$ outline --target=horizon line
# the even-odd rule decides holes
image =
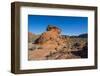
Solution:
[[[73,36],[78,36],[82,34],[88,34],[87,31],[86,33],[76,34],[71,35],[67,34],[62,34],[61,32],[61,35]],[[29,32],[36,35],[40,35],[45,32],[39,33],[35,33],[28,31]]]

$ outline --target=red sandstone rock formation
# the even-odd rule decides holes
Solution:
[[[60,38],[60,35],[61,31],[58,27],[49,25],[48,24],[47,31],[43,33],[42,34],[35,42],[35,44],[42,44],[40,43],[44,44],[43,43],[45,44],[46,42],[53,41]]]
[[[40,60],[55,59],[68,59],[75,58],[79,58],[81,57],[76,55],[79,54],[81,54],[81,53],[78,52],[77,54],[77,50],[80,50],[78,51],[82,50],[83,46],[82,43],[84,42],[80,43],[82,44],[76,43],[73,41],[72,41],[73,39],[65,37],[62,37],[61,32],[61,30],[57,27],[52,25],[48,25],[47,30],[46,28],[46,32],[42,33],[34,42],[32,45],[30,42],[29,46],[31,46],[29,53],[29,58],[27,59],[32,60]],[[83,56],[84,49],[82,52],[82,53]],[[32,34],[30,33],[29,33],[30,35]],[[74,50],[75,52],[72,51]]]

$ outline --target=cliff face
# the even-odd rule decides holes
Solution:
[[[84,51],[85,50],[82,50],[84,46],[88,46],[86,45],[86,41],[85,40],[77,39],[79,38],[75,39],[71,38],[62,36],[61,33],[61,29],[60,29],[57,27],[52,25],[48,25],[47,30],[46,28],[46,32],[42,33],[33,43],[29,43],[29,56],[28,56],[29,58],[27,59],[32,60],[45,60],[50,59],[48,60],[53,59],[62,59],[77,58],[81,58],[80,54],[81,55],[83,55]],[[85,56],[87,53],[87,49],[85,53],[86,53]],[[79,50],[80,53],[77,53]],[[81,52],[80,51],[82,51],[82,54]]]

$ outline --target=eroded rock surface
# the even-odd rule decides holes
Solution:
[[[46,32],[42,33],[34,42],[30,42],[28,46],[29,46],[29,50],[28,57],[29,60],[46,60],[61,59],[68,59],[79,58],[83,58],[87,57],[87,41],[79,38],[80,39],[76,38],[76,39],[65,36],[62,36],[61,33],[61,29],[60,29],[57,27],[53,25],[48,25]],[[85,54],[82,53],[86,52],[85,53]]]

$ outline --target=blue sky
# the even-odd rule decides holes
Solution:
[[[67,16],[54,16],[40,15],[28,15],[28,31],[33,33],[36,34],[40,34],[44,32],[44,30],[45,32],[48,25],[49,24],[55,25],[56,26],[62,30],[62,33],[60,34],[67,35],[71,35],[69,36],[82,34],[85,33],[89,32],[88,31],[88,17],[81,17]]]

